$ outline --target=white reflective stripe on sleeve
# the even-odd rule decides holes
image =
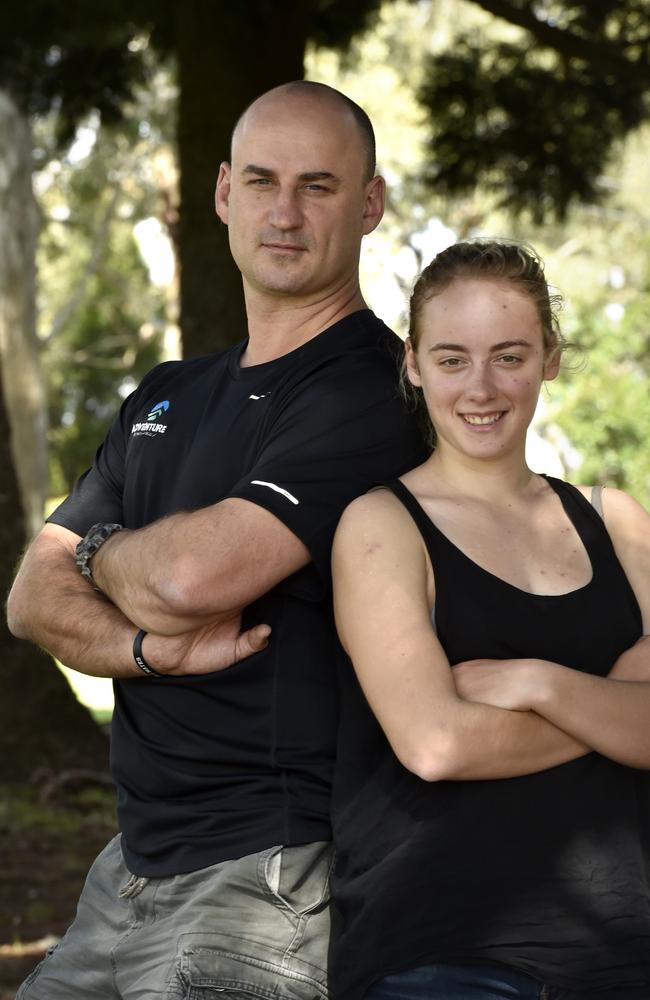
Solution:
[[[294,504],[299,505],[299,500],[286,490],[273,483],[269,482],[255,480],[250,482],[253,485],[265,486],[284,496]]]

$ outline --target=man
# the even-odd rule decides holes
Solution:
[[[326,996],[327,880],[331,859],[328,811],[336,722],[333,652],[335,639],[328,592],[330,543],[341,510],[355,495],[420,460],[421,442],[396,393],[395,338],[366,308],[358,284],[359,243],[380,223],[385,185],[374,173],[374,136],[366,114],[343,95],[320,84],[297,82],[277,88],[255,101],[235,126],[231,160],[219,170],[215,203],[243,277],[249,332],[248,342],[223,354],[157,366],[125,403],[91,468],[52,517],[25,557],[9,600],[10,625],[15,634],[39,642],[79,671],[116,678],[112,754],[122,836],[108,846],[92,867],[73,928],[17,994],[23,1000],[60,1000],[165,996],[170,1000],[228,989],[301,998]]]

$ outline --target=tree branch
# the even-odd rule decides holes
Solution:
[[[610,43],[605,40],[586,39],[566,29],[558,28],[540,19],[535,15],[532,5],[522,7],[509,0],[471,0],[478,6],[487,12],[527,31],[541,44],[568,58],[579,58],[593,65],[598,62],[601,66],[608,66],[620,73],[627,75],[634,73],[637,78],[640,71],[648,72],[647,51],[638,60],[630,61],[620,54],[627,47],[617,40]],[[643,41],[633,40],[628,45],[643,48]]]
[[[97,228],[93,242],[92,252],[74,289],[68,299],[57,312],[54,317],[48,333],[39,340],[42,349],[56,337],[69,321],[83,301],[88,281],[97,271],[103,254],[105,250],[108,229],[121,193],[120,189],[116,188],[113,192],[109,203]]]

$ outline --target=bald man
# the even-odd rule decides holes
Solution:
[[[232,252],[243,278],[249,336],[244,344],[218,355],[157,366],[126,401],[90,468],[45,526],[25,556],[9,600],[9,622],[14,634],[38,642],[81,673],[114,678],[115,698],[111,756],[122,833],[107,846],[91,869],[72,928],[17,993],[20,1000],[86,1000],[207,997],[215,990],[304,998],[325,997],[330,847],[329,798],[336,729],[335,634],[330,604],[329,549],[340,512],[355,495],[421,461],[423,445],[396,392],[396,338],[363,303],[358,276],[360,244],[382,219],[385,183],[375,174],[374,133],[365,112],[343,95],[320,84],[295,81],[263,95],[247,109],[234,130],[230,162],[219,167],[216,213],[228,227]]]

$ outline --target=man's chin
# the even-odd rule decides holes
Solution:
[[[284,267],[265,270],[257,273],[248,279],[250,285],[258,292],[273,295],[300,295],[305,291],[309,280],[308,276],[303,273],[299,273],[297,268]]]

